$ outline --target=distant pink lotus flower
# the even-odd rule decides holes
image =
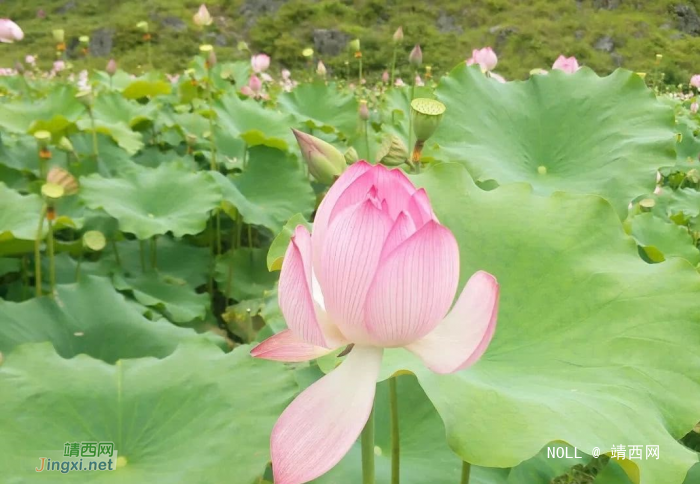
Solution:
[[[263,73],[260,74],[260,77],[263,82],[272,82],[273,80],[273,78],[268,74],[263,72]]]
[[[567,57],[560,55],[553,64],[552,69],[564,71],[565,73],[572,74],[581,69],[577,60],[574,56]]]
[[[424,83],[420,76],[421,75],[416,75],[415,78],[415,85],[418,86],[424,86]]]
[[[201,4],[198,10],[193,17],[193,21],[196,25],[201,27],[208,26],[212,24],[213,20],[205,4]]]
[[[57,73],[63,71],[65,68],[65,62],[61,60],[58,60],[53,63],[53,71]]]
[[[180,74],[166,74],[166,78],[168,79],[171,84],[175,84],[179,81],[180,77]]]
[[[255,75],[251,75],[248,85],[253,92],[256,93],[260,92],[262,88],[262,81]]]
[[[275,484],[301,484],[316,478],[331,469],[351,448],[365,424],[371,411],[384,348],[402,347],[413,353],[435,373],[446,374],[462,370],[476,362],[486,350],[495,331],[499,290],[496,278],[482,270],[472,275],[452,308],[452,303],[459,284],[459,249],[453,234],[437,220],[424,189],[416,189],[402,171],[359,161],[346,170],[333,185],[319,206],[311,235],[302,224],[296,228],[285,255],[279,282],[279,305],[289,328],[269,338],[252,350],[253,357],[280,361],[297,362],[314,359],[346,345],[355,344],[340,366],[305,390],[288,406],[274,426],[271,437],[272,464]]]
[[[696,88],[700,89],[700,75],[694,75],[691,77],[690,84],[691,86]]]
[[[270,64],[270,57],[265,54],[257,54],[251,58],[251,67],[255,73],[260,73],[268,69]]]
[[[390,76],[388,71],[386,70],[385,70],[382,75],[382,82],[386,84],[387,83],[390,81]]]
[[[698,111],[699,107],[698,102],[693,102],[690,107],[690,111],[692,114],[696,114]]]
[[[24,38],[24,34],[22,30],[16,23],[9,19],[5,18],[0,18],[0,42],[5,43],[13,43],[21,40]]]
[[[396,87],[400,87],[405,86],[405,84],[403,80],[401,78],[397,78],[394,83]]]
[[[282,79],[286,81],[287,81],[291,79],[291,73],[288,69],[284,69],[281,71]]]
[[[467,65],[472,65],[477,64],[481,67],[482,71],[493,71],[497,65],[498,59],[496,54],[491,47],[486,47],[481,49],[474,49],[472,53],[472,57],[466,61]]]
[[[25,56],[25,63],[29,65],[35,65],[36,61],[36,57],[32,55],[29,55]]]

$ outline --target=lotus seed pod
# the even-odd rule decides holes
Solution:
[[[424,98],[416,98],[411,103],[414,133],[418,142],[424,142],[432,136],[442,120],[446,108],[444,104],[436,100]]]
[[[42,195],[48,198],[55,199],[59,199],[65,195],[65,191],[63,187],[57,184],[49,182],[42,185],[41,190]]]
[[[408,149],[400,138],[393,134],[392,135],[384,139],[376,155],[376,160],[386,166],[398,166],[406,162],[409,156]]]
[[[361,47],[359,39],[353,39],[353,40],[349,42],[349,47],[352,51],[356,52],[358,52],[362,49],[359,48]]]
[[[45,130],[35,131],[34,136],[37,141],[38,145],[42,148],[46,148],[51,140],[52,137],[50,132]]]
[[[319,182],[327,184],[333,183],[334,179],[342,174],[347,166],[344,155],[330,144],[314,136],[292,129],[301,150],[302,155],[309,167],[309,171]]]
[[[307,58],[309,58],[313,56],[314,54],[314,50],[311,48],[306,48],[302,51],[302,55]]]
[[[103,250],[106,245],[106,239],[103,233],[96,230],[87,231],[84,235],[82,239],[84,247],[96,252]]]
[[[79,37],[79,42],[83,44],[88,44],[90,40],[89,36],[84,35]]]
[[[57,167],[52,167],[47,176],[47,184],[54,184],[62,187],[66,196],[69,196],[77,193],[79,186],[75,177],[63,168]]]
[[[56,29],[52,32],[54,40],[54,41],[58,43],[63,43],[65,38],[65,33],[63,29]]]
[[[357,152],[354,147],[350,147],[345,151],[344,156],[346,163],[350,165],[358,161],[359,161],[359,156]]]

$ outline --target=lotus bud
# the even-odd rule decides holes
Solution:
[[[344,156],[345,160],[347,164],[352,164],[358,161],[359,160],[359,156],[357,152],[354,147],[350,147],[345,151]]]
[[[442,120],[446,108],[444,104],[436,100],[424,98],[416,98],[411,103],[413,122],[413,126],[417,141],[423,143],[432,136]]]
[[[334,146],[320,139],[308,134],[293,129],[294,134],[300,147],[302,155],[308,165],[310,173],[320,182],[325,184],[329,184],[333,183],[334,179],[342,174],[346,167],[346,161],[344,155],[337,150]]]
[[[697,114],[699,107],[698,102],[693,102],[690,107],[690,112],[693,114]]]
[[[404,36],[403,31],[401,26],[399,26],[393,35],[393,42],[396,43],[401,43],[403,40]]]
[[[370,115],[368,107],[367,102],[366,100],[361,100],[360,103],[359,110],[359,114],[360,118],[364,121],[366,121],[369,119]]]
[[[64,137],[61,138],[56,146],[62,151],[70,153],[74,152],[74,148],[72,144],[68,138],[64,136]]]
[[[270,57],[265,54],[258,54],[251,57],[251,64],[252,70],[256,73],[261,73],[268,69],[270,64]]]
[[[201,4],[198,10],[193,17],[193,21],[197,26],[202,27],[211,25],[213,20],[205,4]]]
[[[690,82],[690,86],[700,89],[700,74],[697,74],[692,76]]]
[[[209,53],[206,63],[208,68],[213,68],[217,63],[217,58],[214,50],[212,49]]]
[[[381,163],[387,166],[398,166],[406,162],[409,156],[408,149],[400,138],[393,134],[383,140],[376,155],[376,160]]]
[[[107,73],[110,77],[114,76],[117,70],[117,64],[115,60],[111,58],[106,67],[106,71]]]
[[[410,64],[415,68],[421,67],[422,61],[422,52],[419,44],[416,44],[410,54],[408,59]]]
[[[47,185],[53,185],[61,187],[62,195],[68,196],[76,194],[79,188],[78,183],[74,176],[64,169],[59,167],[52,167],[47,176]],[[60,197],[51,197],[54,198],[61,198]]]
[[[389,72],[386,70],[385,70],[382,75],[382,82],[385,84],[389,82],[390,78]]]
[[[251,90],[255,93],[257,93],[261,91],[262,87],[262,82],[259,77],[255,75],[251,75],[248,85]]]
[[[65,33],[63,29],[56,29],[52,31],[52,34],[55,42],[59,43],[63,43],[65,39]]]
[[[323,62],[321,61],[319,61],[317,65],[317,67],[316,71],[319,76],[324,77],[326,76],[327,72],[327,70]]]
[[[361,49],[359,48],[361,47],[359,39],[353,39],[353,40],[349,42],[349,47],[352,51],[356,52],[360,52]]]
[[[5,43],[14,43],[15,41],[19,41],[24,38],[24,34],[22,30],[16,23],[9,19],[0,19],[0,42]]]
[[[103,233],[96,230],[92,230],[85,233],[82,238],[83,246],[88,249],[96,252],[100,251],[104,249],[106,245],[106,239]]]
[[[302,55],[307,58],[309,58],[313,56],[314,54],[314,50],[311,48],[306,48],[302,51]]]

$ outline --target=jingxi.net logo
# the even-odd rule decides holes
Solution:
[[[54,456],[47,455],[39,458],[39,464],[35,469],[36,472],[60,472],[65,474],[70,472],[91,471],[112,471],[116,469],[117,465],[118,453],[114,446],[114,442],[101,442],[92,441],[88,442],[66,442],[64,445],[63,455],[61,457],[60,452],[55,452]]]

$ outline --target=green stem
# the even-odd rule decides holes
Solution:
[[[247,226],[248,248],[252,250],[253,248],[252,226],[250,225]]]
[[[151,266],[154,271],[158,270],[157,269],[157,237],[155,234],[151,240]]]
[[[27,260],[27,256],[23,256],[21,260],[21,267],[22,289],[22,300],[25,300],[27,297],[27,291],[29,287],[29,278],[27,264],[28,266]]]
[[[391,476],[391,484],[399,484],[400,480],[400,440],[399,425],[398,402],[397,381],[397,377],[392,377],[389,381],[390,415],[391,449],[391,467],[392,471]]]
[[[469,484],[470,478],[471,465],[467,462],[463,460],[462,466],[462,470],[460,484]]]
[[[408,142],[407,146],[410,148],[412,146],[411,142],[412,138],[412,119],[413,117],[411,113],[411,107],[410,105],[414,98],[415,92],[415,71],[412,80],[410,96],[408,113],[409,121],[408,138]]]
[[[112,239],[112,246],[114,253],[116,262],[120,269],[121,270],[123,271],[123,266],[122,268],[121,260],[117,245],[116,240]]]
[[[93,156],[96,162],[98,161],[99,153],[98,145],[98,141],[96,129],[95,120],[92,108],[88,108],[89,115],[91,122],[92,137],[93,151]]]
[[[148,62],[150,69],[153,69],[152,58],[151,46],[151,42],[150,39],[149,39],[146,44],[147,44],[147,54]]]
[[[50,293],[53,298],[56,282],[55,258],[54,239],[54,235],[53,222],[49,217],[48,222],[48,239],[47,244],[49,260],[50,286]]]
[[[368,121],[364,121],[364,127],[365,141],[367,153],[367,160],[369,161],[371,160],[370,145],[369,138],[368,125]]]
[[[222,250],[221,226],[221,221],[220,212],[217,208],[216,213],[216,254],[221,256]]]
[[[391,68],[390,85],[389,84],[390,87],[394,85],[395,75],[395,70],[397,55],[397,48],[395,45],[393,52],[393,56]]]
[[[375,465],[374,442],[374,432],[375,428],[374,415],[374,409],[372,409],[369,418],[361,435],[362,472],[363,479],[361,484],[375,484]]]
[[[236,231],[232,228],[230,231],[230,251],[228,263],[228,268],[225,292],[227,299],[232,299],[231,293],[232,285],[234,270],[234,261],[235,239]]]
[[[81,266],[83,259],[83,251],[82,248],[78,256],[78,260],[75,273],[75,278],[76,282],[79,282],[80,278]]]
[[[361,92],[362,90],[362,78],[363,70],[362,57],[360,57],[359,60],[359,69],[358,88],[358,92]]]
[[[241,245],[241,241],[242,223],[242,219],[240,213],[241,212],[238,212],[236,218],[236,242],[235,247],[240,249]]]
[[[47,207],[44,203],[40,212],[39,223],[35,239],[34,256],[35,254],[35,284],[36,296],[39,297],[42,295],[42,280],[41,257],[41,245],[43,224],[46,217]]]
[[[140,257],[140,261],[142,273],[146,273],[146,258],[145,253],[146,249],[145,248],[145,240],[139,240]]]
[[[211,87],[211,68],[207,69],[208,76],[206,86],[207,101],[209,109],[208,123],[209,123],[210,156],[210,169],[214,171],[218,170],[218,166],[216,158],[216,145],[214,136],[213,105]]]

